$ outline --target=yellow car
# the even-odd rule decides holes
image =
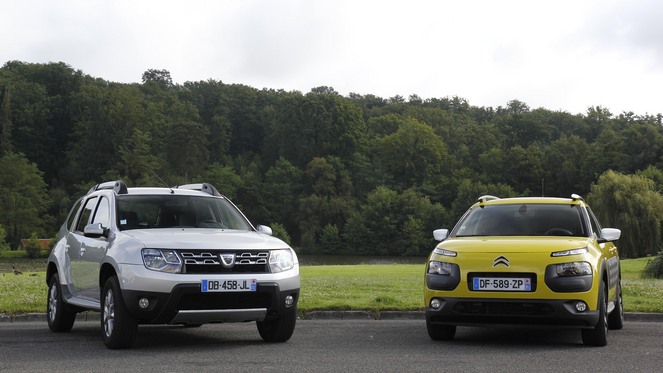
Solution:
[[[453,340],[458,325],[543,325],[581,329],[583,344],[602,347],[607,344],[608,329],[621,329],[623,325],[623,307],[620,280],[620,264],[618,250],[613,242],[619,239],[622,231],[612,228],[602,228],[589,207],[580,196],[574,194],[571,198],[534,197],[501,199],[493,196],[482,196],[461,218],[451,232],[446,229],[434,230],[434,238],[440,242],[429,256],[426,266],[425,287],[426,320],[429,337],[434,340]]]

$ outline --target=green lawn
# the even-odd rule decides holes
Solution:
[[[646,264],[651,258],[641,258],[637,259],[622,260],[622,282],[624,302],[626,311],[637,312],[663,312],[663,279],[642,279],[640,275]]]
[[[369,310],[376,313],[387,310],[423,310],[423,284],[424,266],[420,264],[383,264],[379,265],[353,265],[301,266],[301,294],[299,306],[301,311],[324,310]],[[3,274],[0,278],[0,314],[17,314],[31,312],[44,312],[46,306],[45,259],[30,260],[24,259],[0,259],[0,270]],[[625,308],[626,312],[656,312],[663,313],[663,280],[641,279],[640,274],[648,259],[622,260],[623,288]],[[12,262],[25,273],[22,275],[14,275],[11,271]]]
[[[345,265],[323,266],[301,266],[301,291],[299,307],[302,311],[315,310],[371,310],[375,312],[382,310],[412,310],[423,309],[423,284],[424,266],[409,264],[392,264],[388,265]]]

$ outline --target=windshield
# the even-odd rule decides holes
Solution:
[[[473,208],[459,223],[453,234],[458,237],[467,236],[588,236],[582,216],[580,207],[571,205],[551,204],[510,204],[506,205],[493,205]]]
[[[123,195],[117,197],[118,205],[118,226],[120,230],[180,227],[211,228],[219,229],[252,230],[251,225],[235,207],[226,198],[219,198],[188,196],[158,195]]]

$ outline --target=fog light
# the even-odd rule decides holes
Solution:
[[[587,308],[587,304],[581,301],[578,301],[575,306],[576,310],[580,312],[584,312]]]
[[[431,308],[435,309],[439,309],[440,308],[442,304],[441,300],[437,298],[433,298],[430,303]]]
[[[294,297],[290,295],[289,295],[285,297],[285,303],[286,307],[291,307],[294,303]]]
[[[146,298],[141,298],[138,303],[139,303],[139,307],[142,309],[147,309],[149,306],[149,300]]]

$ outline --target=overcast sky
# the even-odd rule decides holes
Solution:
[[[372,94],[385,98],[415,94],[424,99],[460,96],[474,106],[503,106],[515,98],[530,106],[584,114],[589,106],[603,106],[616,115],[628,110],[640,115],[663,113],[663,1],[651,0],[429,0],[373,1],[351,0],[104,0],[0,0],[0,65],[12,60],[34,63],[63,62],[94,77],[117,82],[141,82],[142,73],[151,68],[168,70],[176,83],[211,79],[255,87],[307,92],[317,86],[330,86],[341,94]]]

